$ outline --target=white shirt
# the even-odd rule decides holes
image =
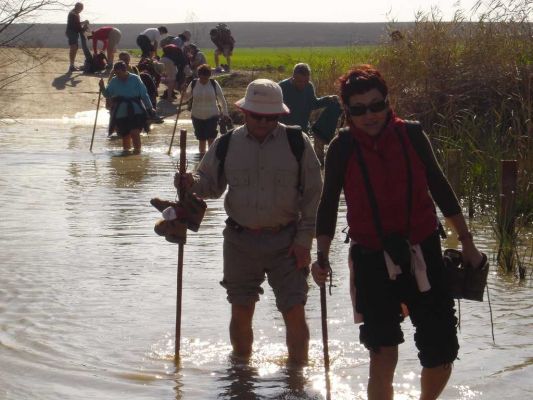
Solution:
[[[223,115],[227,116],[228,114],[227,104],[220,86],[216,80],[214,80],[216,89],[216,98],[215,95],[215,91],[211,82],[209,81],[204,85],[198,80],[195,85],[192,95],[193,95],[193,103],[191,112],[191,116],[200,119],[207,119],[219,115],[220,112],[217,106],[217,98]],[[192,81],[188,87],[186,93],[187,98],[190,97],[192,86]]]
[[[147,36],[152,43],[156,41],[160,42],[159,41],[161,37],[161,35],[158,29],[156,28],[149,28],[140,33],[142,34],[141,35]]]

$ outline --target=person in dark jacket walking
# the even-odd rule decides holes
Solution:
[[[304,63],[299,63],[294,66],[292,77],[286,79],[278,83],[282,87],[284,101],[290,109],[290,113],[282,117],[280,121],[287,125],[299,125],[305,132],[309,133],[309,122],[312,111],[318,109],[329,106],[338,101],[335,95],[317,98],[314,85],[310,80],[311,73],[311,69],[309,65]],[[315,152],[323,164],[324,152],[324,142],[315,137],[314,142]],[[318,144],[322,145],[317,148]],[[336,120],[333,124],[336,125]]]
[[[483,257],[474,244],[457,199],[435,158],[430,142],[419,125],[407,122],[396,116],[389,103],[387,85],[379,72],[371,66],[361,66],[350,70],[337,81],[348,126],[331,142],[326,157],[324,186],[317,214],[317,257],[322,265],[315,262],[312,267],[313,278],[319,286],[325,282],[329,268],[328,258],[331,240],[334,236],[340,193],[344,189],[351,246],[351,288],[355,321],[360,324],[360,340],[370,352],[370,369],[368,385],[368,399],[393,399],[393,377],[398,358],[398,345],[404,341],[400,325],[406,314],[406,309],[415,328],[415,342],[422,367],[420,400],[437,399],[450,377],[452,364],[457,357],[459,348],[453,299],[443,277],[444,266],[438,232],[438,223],[434,201],[457,234],[462,246],[463,262],[477,267],[482,264]]]

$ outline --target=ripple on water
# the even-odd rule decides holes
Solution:
[[[0,284],[0,387],[8,400],[76,398],[83,399],[202,399],[257,398],[320,399],[326,394],[320,323],[319,291],[312,283],[306,308],[311,334],[309,366],[300,372],[286,368],[285,331],[272,294],[265,283],[265,294],[256,306],[254,354],[249,365],[231,362],[228,334],[229,309],[222,286],[221,233],[225,216],[222,200],[211,201],[200,233],[190,233],[185,250],[183,293],[181,359],[178,368],[174,363],[174,332],[177,247],[154,234],[152,227],[161,214],[148,204],[151,197],[174,199],[176,194],[172,181],[179,155],[177,141],[170,156],[166,154],[174,122],[167,121],[143,137],[142,155],[122,157],[120,141],[107,139],[106,112],[100,112],[92,154],[89,150],[94,113],[88,112],[58,121],[26,121],[3,124],[0,139],[0,215],[2,266]],[[531,398],[531,331],[533,320],[531,283],[522,284],[499,275],[493,267],[489,279],[497,345],[492,344],[487,303],[462,302],[461,359],[456,362],[451,382],[444,392],[443,399]],[[358,341],[358,326],[353,324],[348,289],[347,246],[342,243],[344,219],[341,215],[331,253],[336,287],[328,302],[331,369],[330,375],[334,399],[365,399],[368,371],[368,354]],[[396,399],[416,399],[419,394],[419,367],[409,322],[404,324],[406,343],[400,347],[400,360],[395,379]],[[483,250],[492,256],[496,248],[490,225],[482,221],[475,228]],[[198,162],[196,141],[189,132],[187,154],[191,168]],[[190,130],[190,121],[182,120],[179,125]],[[342,200],[339,213],[345,215],[345,204]],[[450,238],[446,246],[458,245]]]

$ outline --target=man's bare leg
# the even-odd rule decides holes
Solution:
[[[289,310],[282,313],[286,326],[286,339],[289,357],[288,358],[289,363],[298,366],[303,366],[307,364],[308,360],[309,336],[309,330],[305,318],[305,312],[303,304],[298,304],[289,309]]]
[[[255,309],[255,303],[248,305],[238,305],[232,304],[232,315],[229,329],[230,333],[230,338],[233,348],[233,355],[240,358],[248,358],[251,356],[253,341],[253,335],[252,322]]]

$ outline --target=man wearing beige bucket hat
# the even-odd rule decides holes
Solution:
[[[263,292],[261,287],[266,275],[275,295],[277,308],[282,313],[287,329],[286,339],[290,364],[302,365],[307,362],[309,335],[304,309],[308,292],[307,278],[317,205],[322,186],[319,162],[306,135],[302,135],[301,130],[288,127],[278,122],[279,117],[290,110],[284,103],[281,89],[277,83],[266,79],[258,79],[248,85],[245,96],[235,103],[244,114],[245,124],[231,132],[218,138],[209,149],[194,174],[175,175],[175,186],[183,185],[202,198],[219,198],[228,189],[225,199],[226,223],[223,248],[224,270],[221,285],[226,288],[228,300],[231,304],[230,336],[234,355],[240,358],[247,358],[251,355],[253,339],[252,320],[256,303]],[[299,159],[293,147],[295,137],[300,139],[301,148]]]

